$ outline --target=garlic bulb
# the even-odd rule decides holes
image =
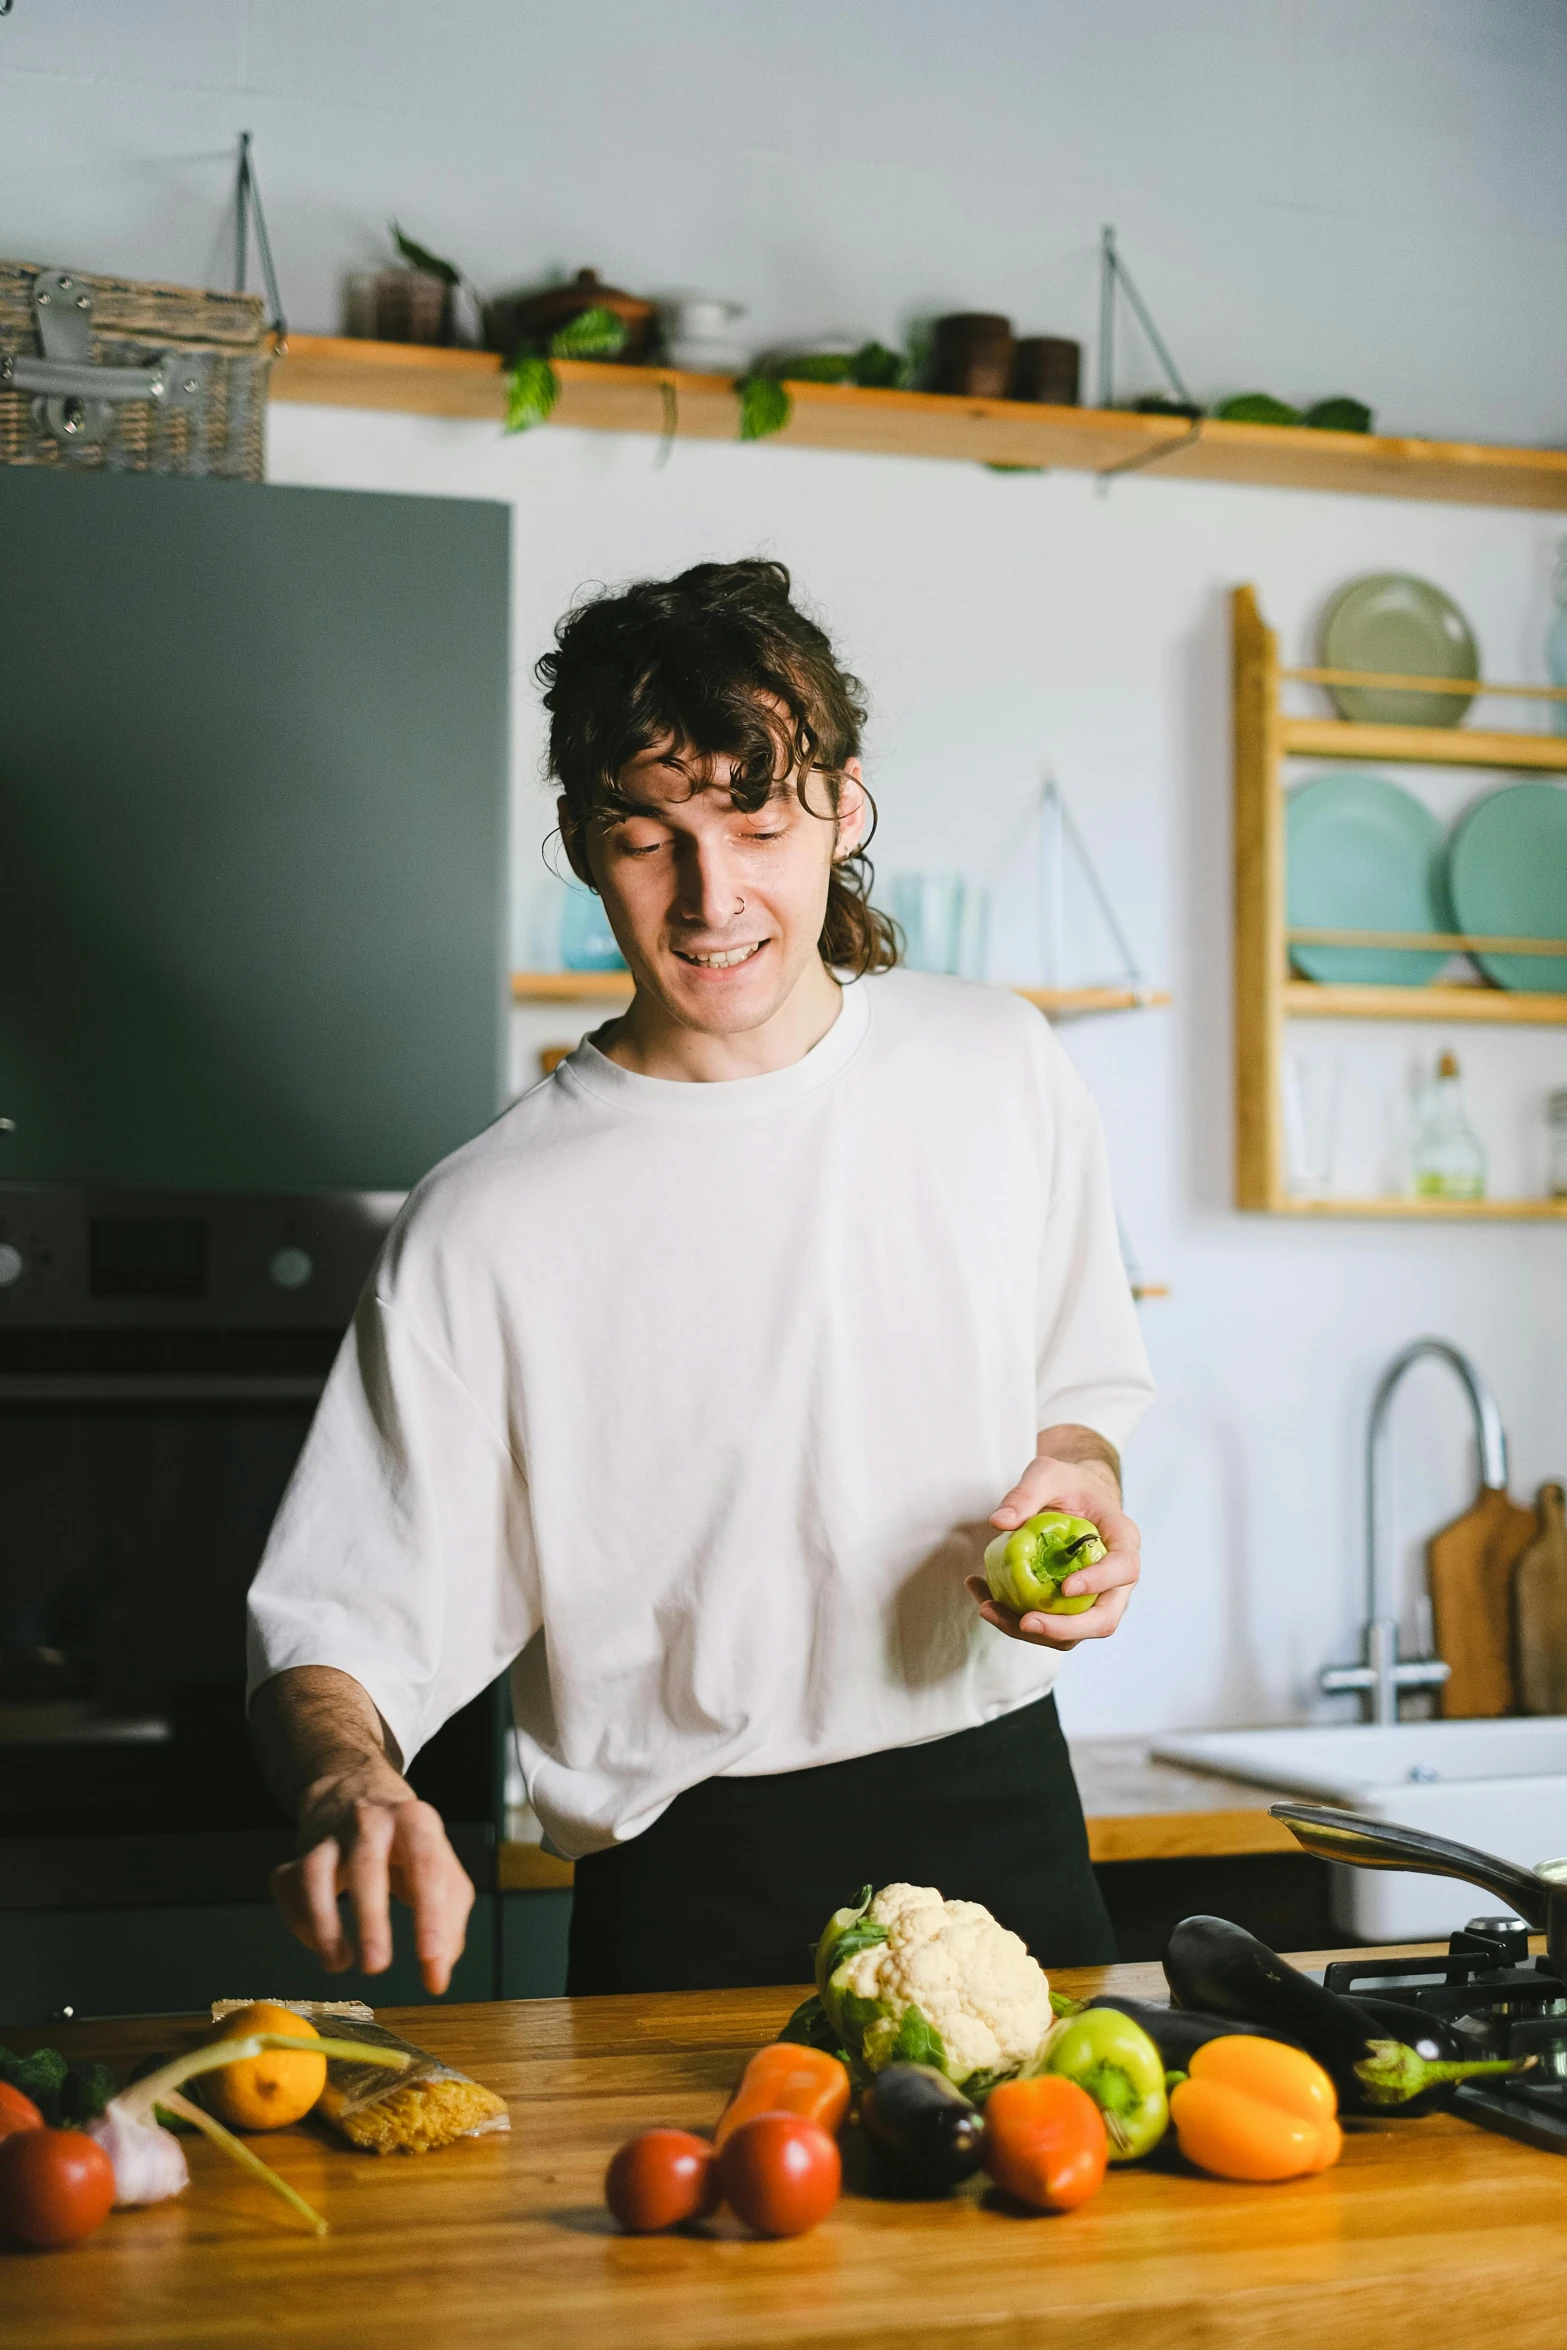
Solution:
[[[177,2137],[159,2124],[135,2118],[116,2100],[86,2126],[87,2133],[104,2147],[114,2167],[117,2206],[148,2205],[177,2195],[189,2185],[189,2171],[185,2153]]]

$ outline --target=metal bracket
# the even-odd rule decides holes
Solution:
[[[32,303],[42,356],[0,355],[0,387],[34,394],[34,417],[69,451],[96,446],[108,434],[117,406],[137,400],[198,415],[209,386],[213,360],[208,353],[165,351],[152,366],[137,368],[101,367],[92,362],[92,297],[87,288],[69,272],[41,271],[33,286]]]
[[[1098,405],[1107,409],[1114,405],[1115,294],[1119,285],[1160,362],[1178,401],[1184,406],[1197,406],[1118,250],[1115,227],[1106,224],[1102,231]]]
[[[1116,297],[1118,289],[1125,297],[1161,365],[1181,411],[1190,412],[1188,432],[1170,441],[1156,444],[1098,472],[1097,479],[1103,489],[1114,479],[1159,462],[1202,438],[1202,414],[1119,253],[1114,226],[1103,227],[1101,243],[1100,306],[1097,403],[1102,410],[1114,407],[1114,376]]]
[[[251,154],[252,136],[249,131],[240,132],[235,195],[235,291],[240,294],[246,290],[248,227],[253,218],[267,297],[271,304],[273,333],[279,356],[287,346],[287,324],[283,313],[262,203]]]
[[[1054,777],[1047,773],[1039,798],[1039,881],[1045,985],[1058,988],[1067,984],[1061,958],[1065,933],[1068,862],[1074,864],[1121,958],[1121,967],[1113,976],[1095,984],[1128,987],[1141,994],[1152,990],[1122,927],[1087,846]]]

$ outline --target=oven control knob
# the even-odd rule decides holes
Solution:
[[[287,1245],[277,1250],[268,1263],[268,1278],[276,1288],[290,1292],[304,1288],[312,1279],[315,1269],[313,1258],[303,1249],[295,1245]]]
[[[25,1270],[25,1258],[12,1242],[0,1242],[0,1289],[8,1289],[21,1278]]]

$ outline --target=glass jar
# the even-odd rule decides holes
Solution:
[[[1567,1199],[1567,1088],[1549,1094],[1547,1101],[1547,1123],[1548,1145],[1547,1183],[1548,1196],[1557,1199]]]

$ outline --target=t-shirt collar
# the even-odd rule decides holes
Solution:
[[[654,1077],[622,1068],[586,1037],[556,1073],[595,1098],[626,1111],[703,1122],[752,1116],[782,1108],[827,1084],[844,1069],[866,1039],[871,1023],[870,992],[862,980],[843,983],[841,1008],[830,1030],[799,1060],[783,1068],[752,1077],[713,1082],[689,1082]]]

